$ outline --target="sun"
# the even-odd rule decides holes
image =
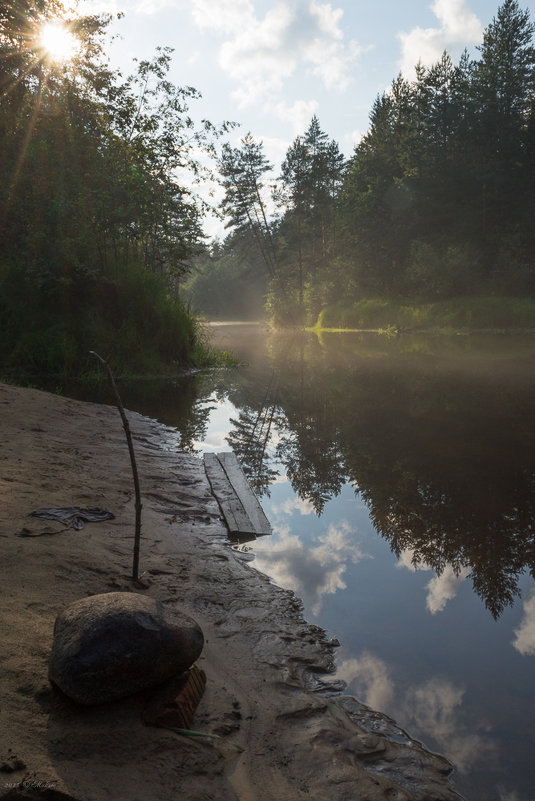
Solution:
[[[79,43],[75,37],[64,23],[60,22],[47,22],[42,25],[39,39],[40,45],[49,57],[53,60],[59,62],[64,62],[73,58],[79,48]]]

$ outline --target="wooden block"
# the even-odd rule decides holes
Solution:
[[[218,459],[216,454],[205,454],[205,469],[213,492],[218,502],[230,534],[235,535],[245,532],[255,534],[251,530],[252,524],[246,513],[240,500],[230,483],[222,466]]]
[[[251,489],[234,453],[229,452],[219,454],[207,453],[204,458],[205,469],[214,494],[217,499],[230,534],[240,539],[244,537],[253,538],[271,533],[272,529],[258,500]]]
[[[248,517],[253,525],[256,536],[272,534],[271,526],[257,498],[251,488],[240,466],[234,453],[230,452],[221,452],[218,457],[226,473],[230,483],[238,496]]]

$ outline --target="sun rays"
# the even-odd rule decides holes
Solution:
[[[60,21],[49,21],[42,24],[39,39],[39,44],[47,57],[53,61],[62,63],[68,61],[74,57],[79,49],[79,43],[66,24]]]
[[[10,43],[4,38],[3,64],[7,67],[0,76],[0,105],[16,92],[18,87],[25,86],[30,90],[28,94],[32,99],[28,112],[24,133],[20,142],[20,150],[13,161],[13,166],[10,179],[4,193],[4,207],[7,208],[18,181],[37,122],[42,112],[50,109],[54,98],[47,97],[51,79],[55,86],[68,66],[82,51],[82,42],[73,32],[73,23],[57,17],[37,20],[27,20],[26,24],[17,30],[17,36],[13,36]],[[9,65],[13,62],[18,48],[20,58],[15,69],[9,69]]]

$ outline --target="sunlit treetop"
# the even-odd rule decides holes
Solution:
[[[59,77],[64,70],[70,72],[70,68],[98,70],[103,56],[103,39],[112,16],[105,14],[81,16],[76,11],[59,0],[0,0],[0,94],[4,91],[11,92],[15,86],[25,84],[31,87],[36,78],[40,86],[44,75]]]

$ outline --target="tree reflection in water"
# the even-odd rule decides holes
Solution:
[[[273,459],[269,457],[273,435],[277,427],[278,408],[276,403],[277,395],[276,371],[272,371],[266,393],[258,407],[253,409],[249,406],[244,406],[240,409],[238,420],[234,419],[229,420],[235,428],[230,430],[226,440],[238,458],[251,486],[258,496],[269,495],[269,486],[280,474],[278,470],[272,467]]]
[[[286,338],[272,336],[268,363],[255,366],[254,380],[233,384],[228,396],[240,411],[227,440],[242,461],[244,469],[258,495],[267,494],[282,465],[298,497],[312,503],[318,516],[346,482],[351,482],[367,504],[375,527],[398,557],[409,552],[414,566],[430,566],[440,577],[447,568],[455,576],[468,576],[494,618],[518,595],[518,579],[525,570],[535,573],[534,523],[535,519],[535,383],[532,351],[528,348],[522,356],[495,352],[497,339],[492,341],[490,351],[467,337],[440,341],[440,353],[423,338],[389,340],[344,334],[324,337],[322,343],[312,334],[303,334],[289,347]]]

